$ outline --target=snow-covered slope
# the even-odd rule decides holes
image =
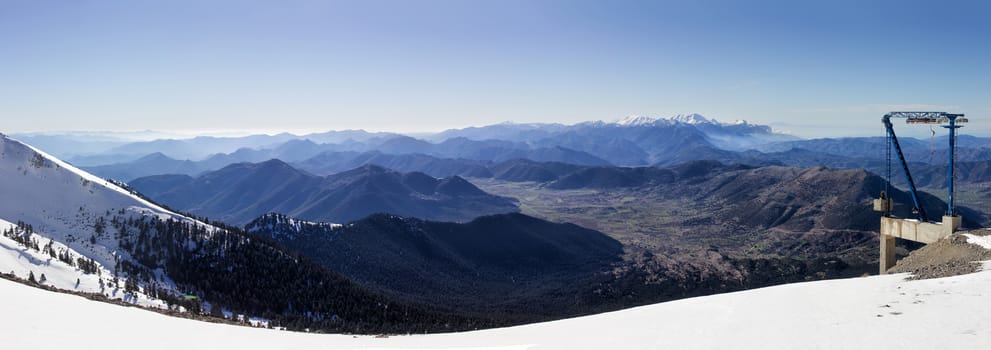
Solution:
[[[23,232],[19,235],[32,237],[44,246],[51,240],[56,250],[70,252],[74,262],[79,256],[94,260],[100,271],[108,272],[121,260],[129,260],[129,256],[119,245],[118,234],[110,228],[111,217],[130,218],[149,216],[186,222],[196,222],[192,219],[171,212],[145,200],[114,184],[82,171],[43,152],[0,134],[0,223],[0,230],[8,229],[12,223],[21,222],[31,226],[33,233]],[[27,278],[31,271],[38,277],[44,271],[51,274],[50,281],[60,288],[88,291],[100,291],[91,284],[99,279],[48,255],[26,248],[7,237],[0,241],[0,272],[14,271],[18,277]],[[168,278],[157,271],[158,279],[164,288],[172,285]],[[104,293],[113,298],[116,291],[106,287]],[[110,273],[104,273],[103,279],[112,278]],[[80,279],[80,286],[75,285],[76,278]],[[142,301],[143,296],[133,301]]]
[[[170,317],[142,310],[89,301],[79,297],[49,292],[0,279],[0,310],[5,310],[0,322],[5,348],[18,349],[102,349],[108,345],[127,346],[132,345],[150,349],[340,349],[363,348],[390,349],[788,349],[990,349],[991,342],[991,270],[977,273],[933,280],[905,281],[905,274],[793,284],[734,293],[688,299],[586,317],[500,329],[450,334],[387,337],[305,334],[213,324]],[[113,343],[109,343],[108,331],[112,332]]]
[[[4,196],[0,197],[0,216],[8,220],[22,220],[26,222],[45,222],[49,219],[79,216],[77,212],[92,212],[113,209],[123,209],[135,212],[180,220],[190,220],[189,218],[173,213],[133,194],[121,187],[88,173],[32,147],[0,134],[0,175],[3,179],[0,183]],[[50,223],[35,229],[58,234],[49,228],[69,228],[77,226],[72,223]],[[59,199],[49,201],[44,199]]]
[[[13,274],[18,277],[27,279],[31,276],[42,285],[81,292],[102,294],[112,299],[119,299],[128,302],[150,307],[166,308],[166,304],[140,291],[127,293],[119,287],[126,282],[127,277],[120,277],[116,287],[112,282],[114,277],[110,269],[98,262],[94,262],[95,272],[85,273],[78,264],[72,265],[39,251],[33,250],[25,247],[9,237],[0,235],[0,272]],[[51,250],[60,254],[68,254],[76,259],[85,256],[63,244],[47,238],[42,234],[32,233],[28,239],[34,239],[44,246],[50,244]],[[15,229],[15,224],[0,220],[0,232]]]

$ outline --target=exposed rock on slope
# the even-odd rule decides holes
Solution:
[[[981,269],[980,261],[991,260],[991,248],[986,248],[974,243],[968,243],[974,238],[967,235],[988,235],[990,231],[984,230],[959,232],[914,251],[908,256],[898,261],[896,265],[887,271],[891,273],[907,272],[912,274],[912,279],[923,279],[947,277],[976,272]]]

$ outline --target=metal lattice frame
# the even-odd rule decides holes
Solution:
[[[919,202],[914,184],[905,160],[890,122],[890,118],[905,118],[907,124],[949,124],[942,127],[949,129],[949,157],[947,186],[948,190],[947,207],[946,216],[955,216],[954,200],[955,194],[954,184],[956,143],[955,139],[956,129],[960,128],[959,124],[969,122],[962,114],[955,114],[943,112],[924,111],[906,112],[890,112],[882,118],[887,130],[888,139],[887,162],[888,181],[890,184],[891,170],[891,146],[895,147],[912,193],[913,200],[920,212],[920,220],[925,221],[926,216]]]
[[[934,112],[930,111],[926,112],[916,112],[905,111],[901,112],[891,112],[885,115],[886,118],[905,118],[907,124],[946,124],[950,123],[951,119],[955,119],[955,123],[965,123],[969,121],[961,114],[954,114],[943,112]]]

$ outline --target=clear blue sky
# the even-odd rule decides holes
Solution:
[[[806,136],[881,135],[880,115],[894,109],[933,109],[967,113],[971,120],[970,133],[991,135],[991,2],[921,1],[382,1],[192,1],[0,0],[0,131],[9,132],[56,130],[228,130],[297,131],[360,128],[373,130],[424,131],[508,121],[573,123],[588,120],[614,120],[629,114],[665,115],[696,112],[725,121],[747,119]]]

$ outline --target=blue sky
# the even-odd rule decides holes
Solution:
[[[657,116],[695,112],[724,121],[747,119],[806,137],[884,134],[878,119],[888,110],[932,109],[966,113],[973,123],[964,131],[991,137],[991,6],[986,2],[925,1],[454,1],[0,1],[0,113],[3,132],[67,130],[306,131],[358,128],[395,131],[428,131],[506,121],[571,123],[589,120],[614,120],[633,113]]]

